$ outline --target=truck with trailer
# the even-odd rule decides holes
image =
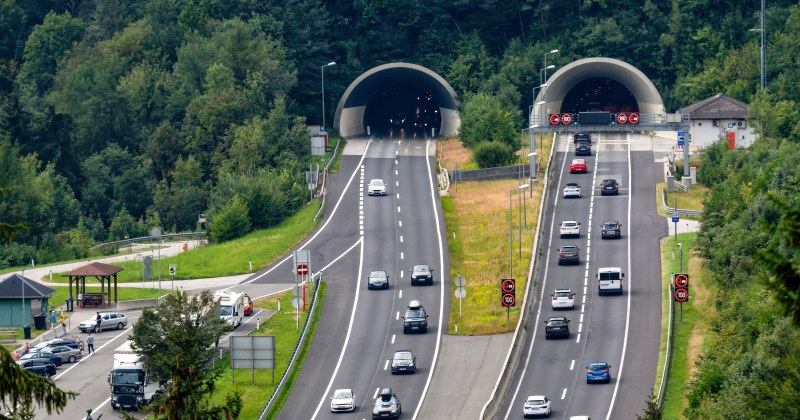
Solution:
[[[111,405],[113,409],[122,408],[128,409],[140,407],[149,404],[160,391],[160,383],[158,379],[149,374],[145,368],[143,358],[131,346],[132,341],[128,340],[115,350],[114,355],[113,367],[108,377],[111,390]]]

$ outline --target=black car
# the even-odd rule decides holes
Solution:
[[[604,179],[600,185],[600,189],[601,195],[619,195],[619,183],[614,179]]]
[[[371,271],[368,277],[368,289],[374,289],[378,288],[387,289],[389,288],[389,277],[384,270],[375,270]]]
[[[561,337],[568,338],[570,335],[570,330],[569,328],[570,320],[565,317],[550,317],[545,322],[545,331],[546,339],[549,339],[553,337]]]
[[[434,270],[428,265],[415,265],[411,271],[411,286],[416,285],[422,283],[433,285],[433,278],[432,273]]]
[[[591,146],[589,143],[585,142],[577,142],[579,143],[575,143],[575,155],[578,156],[591,156],[592,154]]]
[[[613,238],[620,239],[621,237],[621,229],[622,225],[617,221],[607,221],[602,224],[601,231],[601,239]]]
[[[393,418],[399,418],[402,412],[401,404],[395,393],[389,388],[383,388],[380,393],[374,404],[372,419]]]
[[[419,332],[423,333],[427,332],[427,319],[428,315],[423,307],[418,300],[412,300],[408,306],[403,317],[403,331],[405,335],[411,332]]]
[[[27,353],[21,356],[19,360],[37,359],[41,358],[50,360],[58,367],[62,366],[63,362],[60,356],[53,354],[49,352],[39,351],[34,350]]]
[[[580,264],[580,249],[575,245],[564,245],[559,248],[558,261],[559,265],[570,263],[569,264]]]
[[[592,143],[591,136],[592,135],[588,132],[579,132],[574,135],[573,140],[576,143],[581,142]]]
[[[416,373],[416,367],[415,360],[416,358],[411,350],[397,350],[394,354],[391,360],[391,374],[404,373]]]
[[[56,374],[56,367],[54,363],[49,360],[49,358],[36,358],[34,359],[21,360],[17,362],[22,368],[26,370],[49,379]]]

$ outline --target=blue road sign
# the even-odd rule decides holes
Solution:
[[[675,213],[672,216],[672,222],[675,223],[679,222],[679,215]]]
[[[685,134],[683,131],[679,131],[678,134],[677,145],[680,146],[684,146],[685,144]]]

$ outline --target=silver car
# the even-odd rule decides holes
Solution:
[[[100,312],[101,320],[101,330],[115,329],[120,330],[126,327],[128,322],[126,315],[119,312]],[[97,324],[95,316],[80,323],[79,328],[81,332],[94,332]]]
[[[43,351],[61,357],[62,363],[74,363],[78,360],[82,358],[82,354],[81,350],[66,346],[54,346],[52,347],[46,347]]]

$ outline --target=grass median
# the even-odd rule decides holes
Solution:
[[[710,189],[702,184],[696,184],[691,186],[687,192],[682,191],[677,189],[670,193],[666,193],[666,204],[670,207],[689,210],[703,210],[704,204],[710,193]],[[656,206],[658,214],[665,217],[671,217],[671,215],[666,213],[663,209],[662,204],[662,189],[666,189],[666,183],[662,182],[656,185],[656,196],[657,204]],[[694,220],[699,220],[699,217],[684,216],[680,218],[688,218]]]
[[[449,195],[441,198],[448,238],[451,281],[459,273],[466,278],[466,297],[460,300],[455,297],[455,287],[451,291],[448,334],[479,335],[497,334],[513,331],[519,318],[525,291],[542,194],[542,183],[535,183],[532,189],[523,190],[524,198],[516,191],[520,181],[515,179],[476,182],[463,182],[450,186]],[[459,141],[450,139],[443,143],[443,162],[448,168],[459,167],[469,167],[471,156]],[[500,281],[511,274],[509,268],[509,260],[513,261],[513,276],[516,280],[516,306],[508,309],[501,306],[500,293]],[[543,156],[549,156],[552,143],[552,137],[545,137]],[[543,159],[540,163],[541,174],[547,161]]]
[[[682,411],[687,406],[686,395],[695,371],[695,363],[709,344],[706,338],[707,326],[713,314],[713,290],[710,286],[710,280],[704,260],[693,252],[697,236],[695,232],[679,234],[677,242],[683,245],[683,271],[689,274],[690,282],[690,302],[683,303],[682,318],[680,304],[674,303],[673,346],[671,350],[671,362],[663,406],[663,419],[682,419]],[[663,297],[662,306],[662,336],[654,392],[657,393],[663,373],[669,315],[669,305],[673,304],[673,299],[668,290],[674,273],[680,272],[680,250],[676,245],[674,235],[663,239],[661,249]]]

